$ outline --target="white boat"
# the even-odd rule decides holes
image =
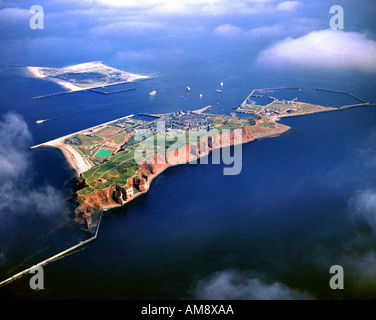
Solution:
[[[204,95],[200,94],[200,98],[202,98],[202,96]]]
[[[220,86],[223,87],[223,82],[222,83],[221,81]]]
[[[152,96],[156,95],[156,91],[154,91],[156,90],[152,91],[148,94],[151,96]]]
[[[223,93],[222,92],[220,89],[216,89],[215,92],[219,93]]]
[[[188,92],[189,91],[191,90],[189,86],[186,87]]]
[[[36,123],[39,124],[45,122],[47,120],[37,120]]]

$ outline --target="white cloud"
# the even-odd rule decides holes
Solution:
[[[148,31],[155,29],[162,29],[163,27],[162,23],[157,23],[150,21],[145,21],[130,20],[126,21],[113,22],[105,25],[93,27],[90,31],[93,33],[103,35],[101,34],[105,34],[112,33],[110,34],[119,33],[123,34],[128,31],[134,33],[138,33]]]
[[[262,51],[258,57],[257,63],[268,66],[284,66],[288,67],[293,66],[310,69],[358,70],[369,72],[376,72],[376,41],[367,39],[364,35],[356,32],[347,32],[340,30],[323,30],[316,31],[295,39],[289,37],[274,45]]]
[[[249,29],[242,29],[231,24],[225,24],[219,26],[213,31],[219,35],[240,35],[244,36],[245,41],[250,40],[267,40],[280,39],[289,35],[291,38],[291,35],[298,36],[305,35],[313,30],[317,29],[318,25],[318,21],[314,19],[304,18],[291,18],[278,23],[268,25],[266,24],[256,27]]]
[[[195,299],[204,300],[301,300],[312,299],[311,296],[301,291],[292,289],[283,284],[277,282],[271,283],[266,283],[256,278],[252,277],[245,272],[241,272],[232,270],[226,270],[215,274],[207,279],[200,281],[194,289],[193,294]]]
[[[22,147],[31,140],[31,134],[25,122],[17,114],[9,113],[4,116],[4,120],[0,124],[0,178],[3,183],[7,181],[16,179],[27,171],[28,163],[23,151],[15,147],[18,146]]]
[[[214,29],[214,33],[218,35],[225,36],[233,36],[242,33],[242,30],[238,27],[231,24],[222,24]]]
[[[245,35],[251,38],[252,39],[258,39],[265,38],[274,37],[286,32],[283,27],[284,26],[273,25],[271,26],[266,26],[253,28],[247,31],[246,31]]]
[[[367,190],[359,193],[355,195],[351,202],[352,207],[355,207],[357,216],[364,219],[372,229],[375,234],[376,232],[376,191],[371,190]]]
[[[12,113],[6,113],[0,123],[0,178],[1,182],[0,187],[0,210],[1,214],[0,219],[1,221],[14,214],[27,213],[32,209],[41,214],[49,215],[62,211],[61,193],[48,184],[35,187],[33,181],[33,170],[30,158],[27,152],[31,139],[31,135],[27,125],[20,115]]]
[[[356,274],[356,279],[364,284],[368,282],[370,284],[376,285],[376,255],[375,251],[370,251],[370,252],[356,257],[352,256],[348,256],[344,257],[345,262],[343,263],[349,266],[350,270]]]
[[[5,8],[0,10],[0,19],[3,20],[21,20],[30,19],[31,15],[29,9],[22,9],[18,7],[13,7],[15,8]]]
[[[303,4],[299,1],[285,1],[280,3],[276,6],[277,11],[293,11],[297,8]]]
[[[300,3],[299,1],[289,1],[277,2],[274,0],[182,0],[178,1],[174,0],[129,0],[125,1],[121,0],[82,0],[79,4],[93,7],[123,9],[132,10],[136,10],[140,13],[142,12],[149,15],[187,15],[192,16],[203,15],[207,16],[230,15],[250,15],[274,12],[291,11],[295,9]],[[77,4],[77,1],[71,0],[54,0],[58,2],[73,3]]]
[[[345,290],[358,299],[376,299],[376,251],[370,251],[364,254],[360,255],[341,256],[341,263],[344,268],[345,276],[344,274],[345,280],[344,284],[345,286]]]

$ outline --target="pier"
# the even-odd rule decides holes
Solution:
[[[138,115],[150,117],[157,118],[161,118],[161,115],[155,114],[150,114],[142,113],[138,113]]]
[[[108,92],[105,92],[93,89],[87,89],[87,91],[94,92],[100,94],[106,95],[116,93],[123,92],[127,91],[136,90],[135,86],[134,88],[130,88],[117,90]]]
[[[206,111],[211,110],[211,105],[205,107],[204,108],[192,111],[192,113],[200,114],[205,112]]]
[[[330,92],[342,94],[344,94],[354,98],[361,102],[363,103],[361,104],[370,104],[370,103],[351,93],[343,91],[328,89],[321,88],[317,88],[316,90]],[[358,106],[359,105],[355,105],[353,106]],[[350,105],[352,106],[354,105]]]
[[[84,246],[97,239],[99,229],[103,212],[103,209],[100,213],[99,221],[94,236],[71,247],[51,257],[40,262],[35,265],[16,274],[5,280],[0,282],[0,287],[4,286],[25,275],[30,273],[35,267],[43,266],[49,263],[61,258],[67,254],[72,253],[79,248]]]
[[[81,89],[83,90],[68,91],[64,92],[54,93],[46,95],[38,96],[31,98],[34,99],[39,99],[55,96],[61,95],[68,94],[75,92],[87,91],[86,90],[88,89]]]
[[[97,90],[96,89],[104,88],[105,87],[110,86],[112,85],[107,85],[103,87],[85,88],[79,90],[75,90],[63,92],[56,93],[45,95],[34,97],[31,99],[38,99],[47,98],[49,97],[61,95],[74,93],[76,92],[80,92],[87,91],[105,95],[115,93],[123,92],[132,90],[136,90],[136,87],[123,89],[107,92],[105,92]],[[116,85],[120,85],[118,84],[113,84]]]
[[[76,90],[67,91],[65,92],[53,93],[51,94],[34,97],[31,99],[39,99],[66,94],[69,94],[77,92],[88,91],[103,94],[105,95],[114,93],[118,93],[137,89],[135,88],[131,88],[123,89],[107,92],[102,92],[94,89],[99,89],[111,86],[115,86],[129,83],[138,84],[138,82],[143,81],[155,79],[158,77],[155,73],[154,75],[144,79],[140,79],[132,81],[126,81],[115,83],[98,86],[88,88],[84,88]]]

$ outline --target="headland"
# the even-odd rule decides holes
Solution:
[[[270,96],[271,102],[265,105],[257,105],[250,99],[282,88],[254,89],[237,109],[237,113],[246,114],[246,117],[237,117],[235,113],[228,115],[216,115],[209,113],[210,106],[201,109],[189,111],[180,111],[164,114],[154,114],[146,115],[154,120],[149,121],[134,119],[132,114],[37,145],[31,148],[46,147],[57,148],[62,152],[70,165],[76,172],[75,198],[77,205],[75,212],[75,220],[80,223],[84,223],[89,229],[94,223],[92,213],[96,210],[104,210],[125,205],[140,195],[148,191],[154,178],[166,169],[171,166],[187,163],[205,156],[213,150],[223,148],[227,146],[246,143],[260,139],[276,137],[290,130],[289,126],[278,123],[281,118],[323,112],[341,110],[348,107],[335,108],[297,101],[297,97],[290,101],[277,99]],[[138,149],[148,143],[150,147],[149,158],[142,163],[136,161]],[[200,139],[192,141],[188,138],[188,132],[197,134]],[[150,133],[140,138],[136,138],[144,131]],[[371,105],[363,100],[362,105]]]

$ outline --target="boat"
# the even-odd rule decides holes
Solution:
[[[47,120],[37,120],[36,123],[39,124],[45,122]]]
[[[222,92],[220,89],[216,89],[215,92],[219,93],[223,93]]]
[[[202,96],[204,95],[200,94],[200,98],[202,98]]]
[[[223,82],[222,83],[221,81],[220,86],[223,87]]]
[[[189,91],[191,90],[189,86],[186,87],[188,92]]]
[[[151,96],[152,96],[156,95],[156,91],[154,91],[156,90],[152,91],[148,94]]]

